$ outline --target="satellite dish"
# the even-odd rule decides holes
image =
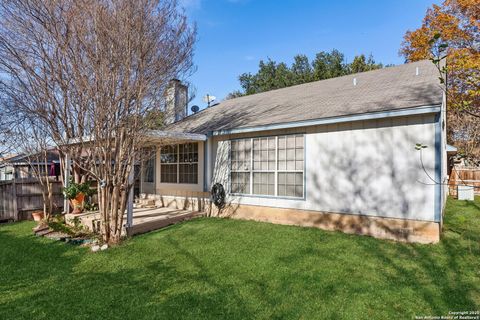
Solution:
[[[216,97],[212,95],[207,94],[203,97],[203,101],[207,103],[208,107],[210,107],[210,103],[214,101],[216,98]]]
[[[196,105],[194,105],[191,107],[191,111],[194,113],[198,112],[199,111],[199,107]]]

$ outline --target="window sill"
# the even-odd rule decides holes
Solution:
[[[306,200],[306,196],[300,197],[280,196],[264,195],[244,194],[232,193],[227,194],[230,196],[237,197],[259,198],[275,199],[282,200],[296,200],[304,201]]]

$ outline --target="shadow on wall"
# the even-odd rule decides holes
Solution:
[[[422,152],[425,168],[429,175],[434,178],[435,159],[434,136],[422,126],[415,126],[434,119],[416,118],[396,118],[373,121],[341,124],[327,127],[329,131],[314,137],[317,155],[308,160],[316,162],[307,171],[307,180],[308,200],[323,211],[343,213],[347,215],[319,215],[316,223],[329,226],[334,229],[369,235],[389,235],[388,238],[407,241],[412,240],[413,234],[420,232],[435,232],[428,220],[432,221],[434,217],[434,206],[435,186],[422,169],[420,158],[420,151],[415,150],[415,143],[422,142],[430,147]],[[393,221],[377,219],[373,222],[368,216],[376,216],[398,219]],[[413,224],[405,219],[426,221]],[[362,216],[353,216],[349,214],[359,214]]]
[[[404,117],[338,124],[318,127],[318,134],[308,135],[306,139],[307,168],[306,174],[306,201],[299,207],[299,201],[293,202],[290,210],[299,209],[318,211],[326,214],[307,213],[310,217],[293,219],[286,223],[317,226],[322,228],[406,241],[419,241],[419,234],[424,234],[430,239],[422,242],[435,242],[438,238],[438,226],[432,223],[434,219],[435,184],[428,176],[435,177],[435,148],[434,115],[405,118]],[[229,159],[230,141],[219,141],[213,183],[220,182],[225,186],[227,194],[229,190]],[[239,209],[239,200],[229,196],[227,206],[221,210],[213,210],[209,215],[233,217]],[[426,174],[420,160],[420,151],[415,150],[416,142],[429,146],[422,151]],[[284,216],[279,219],[289,220],[287,209],[277,208],[273,212]],[[391,219],[371,219],[371,216]]]

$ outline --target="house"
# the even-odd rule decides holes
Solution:
[[[60,164],[58,151],[52,150],[47,152],[46,161],[43,155],[27,155],[23,154],[13,155],[0,160],[0,181],[9,181],[15,179],[35,178],[34,168],[39,168],[36,170],[45,170],[45,164],[48,168],[48,175],[58,178],[60,174]]]
[[[32,219],[31,213],[38,210],[43,210],[44,200],[42,194],[43,187],[36,172],[41,172],[41,175],[47,177],[52,185],[52,190],[54,211],[61,211],[63,204],[63,196],[61,192],[62,183],[60,177],[60,167],[59,154],[57,150],[51,149],[46,152],[46,158],[43,153],[11,155],[0,160],[0,221],[21,220]]]
[[[446,191],[444,184],[446,175],[445,95],[439,81],[438,69],[428,60],[398,66],[309,83],[228,100],[186,117],[186,88],[175,81],[167,126],[161,131],[149,132],[150,145],[157,148],[155,157],[143,164],[141,190],[144,198],[155,200],[157,205],[206,210],[207,214],[293,225],[308,226],[397,240],[426,243],[439,242]],[[218,182],[225,188],[226,206],[220,209],[210,205],[210,189]],[[422,144],[425,148],[416,148],[416,143]],[[159,145],[166,140],[170,141],[168,145]]]

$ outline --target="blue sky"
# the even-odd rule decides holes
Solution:
[[[344,53],[349,62],[359,53],[372,54],[376,60],[385,64],[401,64],[404,60],[397,54],[405,31],[419,27],[428,7],[440,1],[426,0],[345,0],[341,1],[287,0],[181,0],[181,5],[185,8],[190,20],[196,22],[198,29],[198,41],[196,45],[194,61],[198,69],[188,80],[196,87],[196,97],[190,105],[197,104],[202,108],[206,107],[201,98],[207,93],[214,95],[220,100],[233,90],[240,89],[238,77],[242,72],[256,72],[259,60],[270,58],[276,61],[291,63],[295,54],[304,53],[311,59],[318,51],[329,51],[334,48]]]

